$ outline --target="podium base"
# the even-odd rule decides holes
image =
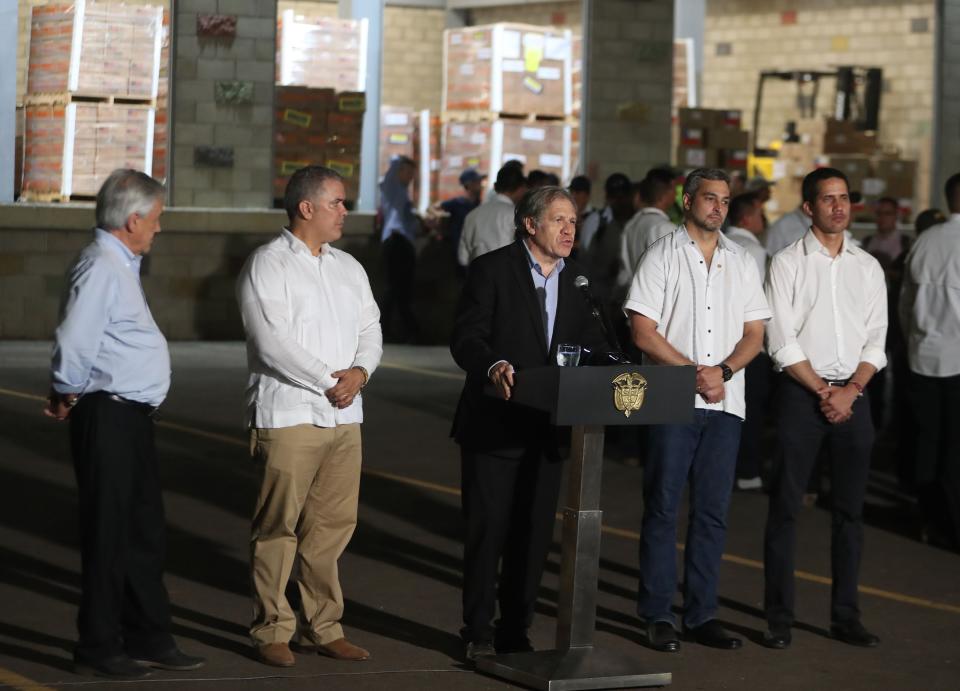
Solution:
[[[477,657],[476,669],[481,672],[536,689],[547,691],[571,691],[593,689],[616,689],[661,686],[671,684],[672,673],[655,673],[644,671],[635,658],[595,649],[590,647]]]

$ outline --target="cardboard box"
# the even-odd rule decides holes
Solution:
[[[863,192],[864,182],[867,179],[872,177],[872,167],[869,157],[861,155],[831,155],[829,158],[829,166],[841,171],[847,176],[849,183],[850,192]]]
[[[696,148],[678,147],[677,152],[677,165],[681,167],[690,169],[697,168],[715,168],[719,163],[719,155],[717,150],[705,148]]]
[[[900,199],[905,198],[913,199],[915,191],[916,173],[917,166],[916,161],[908,160],[879,158],[874,161],[874,173],[876,177],[884,182],[883,196],[889,196]]]
[[[687,148],[705,148],[707,144],[707,129],[700,127],[690,128],[680,128],[679,141],[681,146]]]
[[[292,8],[283,11],[278,19],[277,40],[277,82],[284,86],[298,85],[316,88],[328,88],[340,91],[365,91],[366,60],[368,24],[366,19],[359,20],[297,14]]]
[[[770,221],[796,209],[802,203],[802,177],[787,177],[778,180],[770,189],[771,197],[765,206]]]
[[[573,110],[572,75],[572,34],[569,29],[505,23],[444,30],[444,56],[443,111],[476,111],[512,114],[534,114],[544,116],[570,116]]]
[[[748,149],[719,149],[718,156],[719,167],[728,170],[746,170],[748,161]]]
[[[746,150],[750,148],[750,137],[748,131],[732,128],[720,127],[716,127],[708,131],[706,141],[707,145],[716,149],[725,149]]]

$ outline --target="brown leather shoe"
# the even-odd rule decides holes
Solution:
[[[369,659],[370,653],[366,650],[349,642],[344,637],[323,645],[317,645],[317,651],[322,654],[338,660],[357,661],[363,661]]]
[[[292,667],[295,663],[295,659],[287,643],[277,643],[264,644],[258,647],[258,659],[263,663],[271,666],[280,667]]]

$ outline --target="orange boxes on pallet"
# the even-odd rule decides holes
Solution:
[[[365,91],[366,70],[367,21],[337,18],[299,15],[290,9],[283,11],[278,21],[277,44],[278,48],[277,71],[277,80],[280,85],[289,86],[294,85],[334,89],[338,91]]]

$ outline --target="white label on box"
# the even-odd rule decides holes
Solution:
[[[463,137],[465,134],[465,127],[462,125],[451,125],[450,132],[451,136],[458,137]]]
[[[484,145],[487,140],[487,135],[483,132],[476,132],[471,135],[469,139],[470,143],[478,145]]]
[[[480,60],[489,60],[491,57],[491,48],[487,47],[482,47],[477,50],[476,54],[476,58]]]
[[[409,116],[405,113],[386,113],[384,117],[384,126],[407,126],[409,123]]]
[[[449,155],[447,161],[448,159],[448,166],[452,168],[461,168],[463,165],[463,157],[459,156]]]
[[[473,75],[475,71],[473,63],[467,62],[460,64],[459,69],[460,74],[466,76]]]
[[[787,165],[785,161],[779,160],[773,161],[772,178],[774,180],[779,180],[785,178],[787,175]]]
[[[511,72],[522,73],[524,70],[524,64],[523,60],[517,59],[513,59],[509,60],[503,60],[502,65],[502,72]]]
[[[527,158],[525,155],[514,153],[509,153],[505,152],[502,156],[503,163],[505,163],[511,160],[516,160],[524,164],[527,162]]]
[[[501,33],[502,41],[502,57],[506,59],[517,59],[521,57],[521,34],[517,31],[505,30]]]
[[[563,168],[563,156],[556,154],[540,154],[539,159],[539,165],[542,167],[559,168]]]
[[[873,196],[878,196],[883,194],[886,188],[886,181],[878,178],[864,178],[862,182],[862,194]]]
[[[562,37],[546,37],[545,58],[551,60],[565,60],[569,52],[569,46],[567,40]]]
[[[450,36],[450,44],[457,45],[462,44],[463,40],[463,35],[459,33],[452,33]]]
[[[523,36],[523,47],[528,50],[534,50],[543,51],[545,42],[545,36],[541,33],[525,33]]]
[[[540,67],[536,72],[538,79],[547,80],[559,80],[561,77],[561,69],[556,67]]]
[[[685,153],[685,164],[693,166],[702,167],[706,165],[706,150],[702,149],[687,149]]]
[[[546,137],[546,131],[544,128],[530,127],[521,127],[521,138],[525,140],[536,141],[544,141]]]

